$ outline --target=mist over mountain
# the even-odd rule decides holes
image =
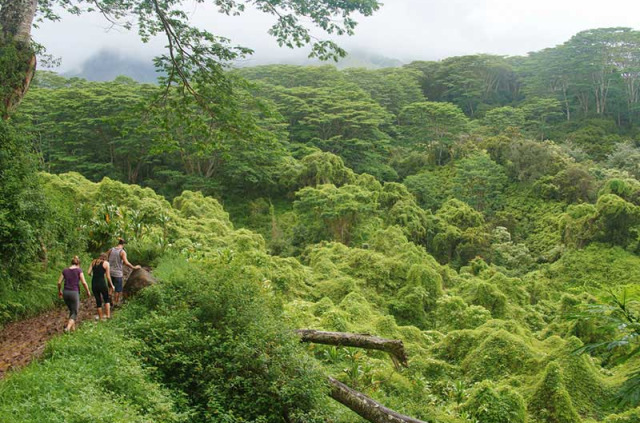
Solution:
[[[354,68],[381,69],[382,68],[399,67],[406,63],[396,58],[388,57],[367,49],[350,49],[345,57],[336,62],[331,61],[325,62],[315,59],[308,58],[306,52],[302,50],[295,52],[298,54],[279,57],[270,57],[262,55],[258,56],[251,56],[244,60],[237,61],[235,65],[239,67],[258,66],[272,64],[282,64],[306,66],[329,64],[335,65],[337,69]]]
[[[127,76],[139,82],[150,83],[156,82],[159,75],[154,66],[151,58],[143,58],[119,53],[114,50],[104,49],[99,51],[81,64],[79,69],[62,73],[67,77],[78,77],[92,81],[110,81],[121,75]],[[349,52],[348,56],[337,62],[329,62],[339,69],[359,67],[358,68],[376,69],[401,66],[405,63],[397,59],[384,56],[368,50],[354,50]],[[327,64],[316,59],[310,59],[301,51],[300,55],[292,58],[252,57],[235,62],[234,66],[239,67],[255,66],[271,64],[312,65]]]
[[[120,75],[124,75],[130,77],[139,82],[151,83],[156,81],[158,74],[151,59],[145,59],[128,55],[123,55],[114,50],[109,50],[105,49],[98,52],[82,63],[78,70],[63,73],[64,76],[71,77],[78,77],[92,81],[110,81]]]

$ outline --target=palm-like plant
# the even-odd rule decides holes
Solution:
[[[615,338],[604,341],[588,344],[576,350],[575,354],[589,353],[604,349],[610,351],[624,349],[622,355],[615,361],[619,364],[625,362],[640,354],[640,304],[626,288],[620,295],[616,295],[613,291],[609,291],[610,299],[606,304],[595,304],[585,306],[579,317],[583,319],[592,319],[597,318],[601,328],[608,333],[615,333]],[[619,406],[634,406],[640,403],[640,367],[630,374],[618,393]]]

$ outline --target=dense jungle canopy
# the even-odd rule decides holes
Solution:
[[[0,323],[5,323],[56,307],[55,279],[76,253],[84,265],[120,237],[127,237],[130,261],[153,267],[158,283],[144,291],[107,324],[86,324],[76,333],[50,341],[40,360],[0,381],[0,421],[51,422],[356,422],[361,418],[328,398],[328,375],[402,413],[429,422],[632,423],[640,421],[639,295],[640,271],[640,33],[627,27],[582,31],[563,44],[521,57],[469,55],[378,70],[276,65],[235,69],[209,63],[213,80],[185,65],[185,78],[170,73],[180,63],[166,56],[167,76],[155,86],[123,77],[99,83],[38,70],[21,103],[11,101],[11,118],[0,122]],[[295,328],[370,334],[404,341],[409,367],[399,369],[383,352],[341,347],[300,344]],[[377,2],[326,2],[319,21],[341,11],[371,13]],[[295,15],[306,1],[260,1],[257,5],[290,7]],[[146,1],[108,12],[137,16]],[[7,64],[21,55],[11,42],[1,57]],[[8,95],[27,86],[19,78]],[[175,2],[148,2],[171,7]]]

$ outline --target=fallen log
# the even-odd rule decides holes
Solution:
[[[295,332],[301,336],[301,341],[328,345],[344,346],[379,350],[390,354],[395,365],[398,366],[398,363],[406,367],[408,366],[408,359],[402,341],[381,338],[366,334],[361,334],[334,332],[329,332],[306,329],[300,329]]]
[[[347,407],[365,419],[373,423],[425,423],[425,422],[398,413],[385,407],[376,401],[357,391],[352,389],[333,378],[328,377],[331,388],[330,397]]]

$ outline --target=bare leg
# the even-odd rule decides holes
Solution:
[[[102,320],[103,318],[103,311],[102,307],[101,307],[97,308],[97,309],[99,320]]]
[[[119,292],[115,292],[114,295],[114,306],[120,304],[120,294]]]
[[[110,303],[106,302],[104,306],[105,308],[106,314],[106,318],[109,319],[111,318],[111,310]]]
[[[75,326],[75,321],[73,319],[69,319],[69,320],[65,329],[67,331],[72,331]]]

